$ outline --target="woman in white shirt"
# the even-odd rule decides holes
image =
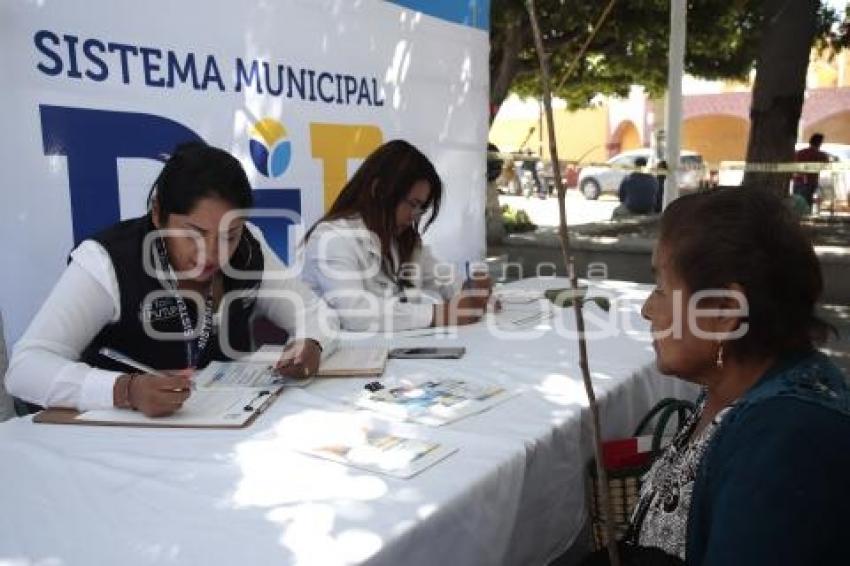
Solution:
[[[338,312],[343,329],[358,331],[399,330],[472,323],[480,319],[487,305],[491,286],[489,277],[476,277],[461,291],[453,264],[440,264],[423,243],[420,236],[438,216],[442,195],[442,183],[433,165],[424,154],[406,141],[396,140],[383,144],[367,158],[345,186],[331,208],[305,235],[303,280]]]
[[[191,371],[214,360],[231,360],[251,349],[250,327],[254,315],[263,315],[289,333],[292,340],[277,364],[282,374],[306,378],[317,370],[322,352],[328,354],[335,346],[339,320],[328,306],[284,268],[256,228],[246,223],[242,212],[252,207],[252,190],[240,163],[225,151],[199,143],[181,145],[167,161],[152,188],[148,215],[123,221],[81,243],[71,254],[70,263],[14,350],[6,383],[10,393],[28,402],[47,407],[67,407],[82,410],[115,407],[139,410],[149,416],[165,416],[177,410],[189,396]],[[127,373],[128,367],[100,353],[105,347],[168,375]]]

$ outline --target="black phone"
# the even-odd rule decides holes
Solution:
[[[412,347],[408,348],[397,348],[390,350],[389,357],[397,359],[460,359],[465,353],[465,347]]]

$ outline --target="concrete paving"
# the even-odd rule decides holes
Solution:
[[[612,195],[603,195],[597,200],[588,200],[576,189],[568,189],[566,195],[567,222],[569,226],[573,226],[610,220],[613,211],[620,202]],[[532,221],[539,226],[548,227],[554,227],[558,225],[558,205],[556,196],[542,199],[535,196],[531,197],[500,195],[499,202],[503,205],[508,204],[511,208],[525,210]]]

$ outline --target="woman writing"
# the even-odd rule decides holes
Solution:
[[[657,366],[662,373],[699,384],[704,388],[695,413],[648,472],[626,539],[625,554],[663,553],[668,560],[651,563],[683,563],[700,566],[846,564],[850,558],[843,541],[850,496],[846,473],[850,464],[850,392],[842,372],[813,346],[825,338],[829,327],[814,315],[823,285],[820,267],[812,246],[784,203],[763,190],[743,187],[684,196],[671,204],[662,216],[659,240],[652,258],[657,284],[641,311],[652,327]]]
[[[327,213],[306,233],[304,280],[338,312],[343,328],[358,331],[401,330],[475,322],[481,318],[488,301],[491,285],[488,277],[474,277],[461,292],[452,265],[438,263],[420,236],[439,215],[443,187],[439,175],[427,157],[412,145],[401,139],[383,144],[368,157],[346,185]]]
[[[124,221],[81,243],[72,253],[70,263],[14,350],[7,379],[10,393],[28,402],[47,407],[67,407],[81,410],[115,407],[136,409],[149,416],[165,416],[177,410],[190,394],[189,379],[193,370],[215,360],[228,360],[251,349],[250,325],[254,314],[263,315],[294,337],[277,365],[283,374],[302,378],[316,372],[322,351],[328,353],[335,347],[337,316],[305,286],[288,274],[255,227],[248,225],[239,211],[252,207],[252,190],[238,160],[220,149],[196,143],[180,146],[166,163],[152,188],[148,215]],[[142,373],[126,373],[127,367],[100,354],[107,347],[156,370],[167,370],[166,377]]]

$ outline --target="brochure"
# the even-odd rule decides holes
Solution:
[[[340,439],[313,446],[299,448],[301,452],[361,469],[404,479],[410,478],[447,457],[456,451],[438,443],[421,439],[407,438],[380,431],[363,429],[357,434],[345,434]]]
[[[434,426],[442,425],[485,410],[513,396],[516,392],[507,390],[501,386],[477,382],[464,378],[436,378],[432,379],[399,380],[395,383],[374,382],[367,384],[366,389],[354,402],[357,406],[412,421]]]

